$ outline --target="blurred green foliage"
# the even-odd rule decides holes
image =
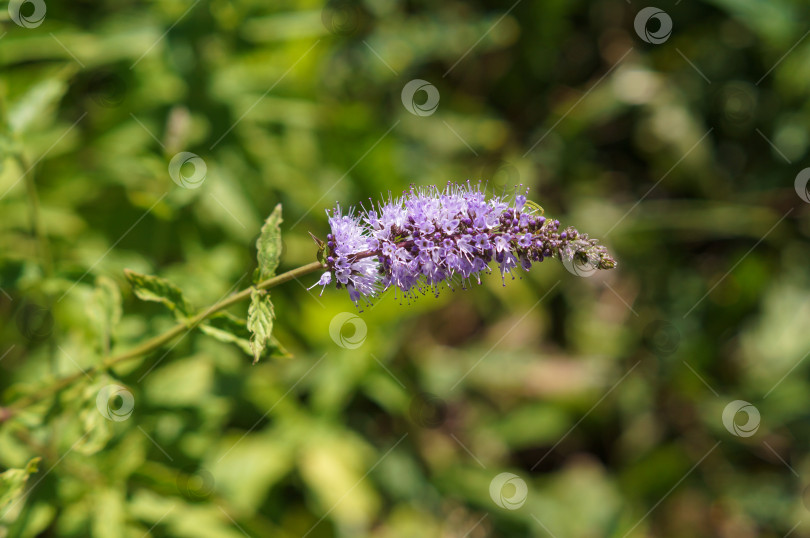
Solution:
[[[256,265],[255,239],[265,218],[279,202],[284,208],[281,272],[314,260],[315,247],[306,232],[326,235],[324,210],[338,200],[344,207],[416,185],[483,179],[498,193],[522,183],[549,214],[607,242],[619,258],[619,269],[583,279],[550,262],[503,286],[496,275],[471,291],[429,296],[404,306],[391,292],[358,315],[343,291],[307,292],[317,275],[274,289],[275,334],[295,356],[252,365],[240,348],[194,332],[152,354],[86,378],[1,424],[0,434],[0,536],[21,537],[460,536],[809,536],[808,369],[810,294],[807,205],[793,187],[810,145],[810,43],[805,5],[797,0],[719,0],[660,4],[673,23],[672,34],[660,44],[646,43],[633,27],[643,3],[617,0],[528,2],[359,0],[342,2],[226,0],[49,2],[43,19],[36,21],[36,1],[0,10],[0,403],[4,406],[173,326],[171,313],[135,298],[123,270],[159,275],[179,285],[193,305],[208,305],[249,284]],[[441,97],[435,113],[419,116],[403,107],[402,88],[416,78],[433,84]],[[494,477],[510,471],[528,485],[525,504],[503,508],[489,492]],[[751,402],[762,420],[750,437],[738,436],[721,419],[733,400]],[[168,170],[179,152],[196,153],[206,165],[205,177],[187,189]],[[501,503],[519,492],[514,481],[501,488]],[[98,394],[117,395],[105,408]],[[230,311],[245,320],[245,304]],[[37,473],[28,463],[41,456]]]

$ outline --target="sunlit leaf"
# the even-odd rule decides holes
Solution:
[[[38,471],[37,466],[41,459],[38,457],[30,460],[23,469],[10,469],[0,474],[0,509],[4,508],[10,503],[19,497],[22,493],[29,476]]]
[[[251,292],[251,300],[248,313],[247,327],[251,334],[250,341],[250,347],[252,351],[254,359],[254,364],[258,361],[271,339],[272,333],[274,314],[273,306],[268,293],[264,290],[259,290],[254,288]]]
[[[47,78],[32,87],[17,101],[13,105],[8,112],[8,121],[12,130],[18,133],[25,132],[43,118],[53,113],[55,106],[64,94],[68,86],[64,81],[56,78]]]
[[[150,373],[144,380],[144,395],[146,399],[156,405],[171,407],[201,405],[205,396],[209,393],[214,375],[213,366],[209,358],[197,355],[176,360]]]
[[[280,260],[282,246],[281,237],[280,225],[282,221],[282,205],[278,204],[262,226],[261,233],[256,244],[257,248],[258,268],[259,272],[258,277],[259,281],[267,279],[274,276]]]
[[[102,276],[97,279],[92,301],[88,306],[89,312],[95,323],[96,328],[101,340],[101,347],[105,352],[109,350],[112,338],[114,327],[120,322],[122,315],[122,301],[120,289],[116,283],[112,279]]]
[[[118,488],[106,487],[96,492],[94,496],[94,505],[91,529],[93,538],[122,538],[126,536],[124,527],[126,513],[124,501],[124,490]]]
[[[177,286],[165,279],[152,275],[146,275],[126,269],[125,272],[126,277],[132,286],[134,292],[138,298],[145,301],[160,302],[169,308],[179,320],[193,316],[193,309],[184,296],[182,292]]]
[[[99,393],[104,387],[113,383],[111,378],[105,375],[85,388],[82,394],[83,403],[77,413],[83,430],[83,436],[75,443],[74,450],[79,453],[87,455],[95,454],[105,447],[113,435],[113,422],[101,413],[107,412],[106,406],[100,409],[97,401]],[[102,402],[105,406],[110,405],[114,406],[115,402]]]

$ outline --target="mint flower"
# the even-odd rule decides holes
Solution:
[[[525,195],[517,195],[512,203],[499,196],[487,198],[478,185],[468,184],[449,183],[443,191],[436,187],[412,188],[400,196],[354,215],[343,216],[339,205],[328,215],[331,232],[327,237],[325,260],[328,270],[315,285],[325,286],[336,280],[338,288],[345,286],[354,302],[373,297],[392,286],[402,291],[407,298],[430,291],[437,295],[443,286],[467,288],[471,282],[481,283],[480,275],[493,271],[493,262],[503,280],[518,266],[527,271],[532,265],[553,257],[569,262],[576,260],[602,270],[616,267],[616,262],[598,242],[570,226],[560,233],[560,221],[545,218],[535,204],[528,204]]]
[[[372,297],[377,294],[379,287],[379,264],[376,258],[369,257],[379,248],[379,244],[369,236],[368,232],[360,223],[359,218],[351,215],[342,215],[341,209],[338,204],[328,219],[332,232],[327,237],[326,247],[328,254],[325,261],[331,272],[324,273],[316,285],[328,285],[334,279],[338,288],[345,287],[349,292],[351,300],[357,303],[361,296]]]

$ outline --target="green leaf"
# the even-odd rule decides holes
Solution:
[[[95,491],[93,495],[93,504],[91,528],[91,535],[95,538],[122,538],[126,535],[125,530],[126,512],[124,494],[123,488],[106,487],[102,489]]]
[[[108,352],[111,344],[113,331],[115,327],[121,319],[122,315],[122,299],[120,290],[116,282],[106,276],[102,276],[97,279],[92,301],[88,306],[88,310],[91,317],[94,321],[101,341],[101,348],[104,352]]]
[[[368,482],[363,481],[362,477],[370,457],[370,451],[365,442],[348,433],[322,430],[312,433],[308,439],[298,447],[298,472],[317,503],[325,508],[334,507],[330,516],[337,525],[343,525],[348,523],[364,525],[373,521],[380,508],[379,495]],[[340,502],[344,498],[348,499],[351,492],[351,502]]]
[[[253,350],[250,343],[251,337],[251,331],[249,330],[246,322],[226,312],[216,314],[198,326],[202,332],[222,342],[231,343],[235,344],[249,356],[254,356]],[[279,358],[287,358],[291,357],[290,353],[278,342],[276,338],[271,335],[266,343],[266,351],[269,356]]]
[[[253,354],[254,359],[253,363],[256,364],[270,341],[272,337],[272,333],[274,314],[273,306],[269,294],[266,290],[261,290],[254,288],[251,291],[251,302],[248,311],[247,327],[251,334],[249,343]]]
[[[246,322],[226,312],[222,312],[214,315],[198,326],[202,332],[222,342],[233,343],[237,345],[249,355],[252,355],[252,350],[249,343],[251,334],[247,327]]]
[[[54,78],[48,78],[31,87],[24,95],[11,106],[8,113],[8,124],[15,133],[22,133],[33,129],[37,123],[54,118],[57,105],[69,87],[64,81]]]
[[[81,398],[82,404],[77,413],[78,420],[82,427],[84,435],[73,447],[76,452],[89,456],[97,453],[105,447],[113,436],[112,421],[102,414],[108,404],[114,406],[114,402],[109,402],[102,399],[100,403],[104,406],[100,410],[98,400],[100,391],[107,385],[113,384],[113,379],[106,375],[101,375],[92,383],[83,389]]]
[[[127,269],[125,271],[126,277],[132,286],[136,296],[142,300],[162,303],[172,311],[177,319],[182,320],[193,316],[193,308],[183,295],[182,291],[175,285],[167,280],[157,276],[141,274]]]
[[[79,453],[89,456],[97,453],[101,450],[106,447],[113,435],[112,423],[101,414],[96,408],[87,406],[79,413],[78,417],[83,429],[84,435],[74,446],[74,450]]]
[[[258,267],[259,274],[256,283],[265,280],[274,276],[279,263],[282,247],[280,225],[282,221],[282,205],[278,204],[262,226],[261,233],[256,244],[257,249]]]
[[[24,469],[10,469],[0,474],[0,508],[3,508],[21,495],[29,476],[38,471],[37,466],[41,459],[37,457],[30,460]]]
[[[166,407],[204,407],[206,403],[206,396],[210,394],[214,380],[214,365],[210,357],[204,353],[173,361],[152,372],[144,381],[143,388],[144,399],[152,405]]]
[[[253,513],[260,510],[270,488],[294,471],[298,443],[286,441],[279,442],[267,441],[277,435],[282,439],[291,434],[286,429],[278,428],[262,434],[252,434],[242,437],[224,436],[216,441],[220,444],[214,446],[216,457],[211,458],[209,467],[218,491],[236,508],[247,513]]]

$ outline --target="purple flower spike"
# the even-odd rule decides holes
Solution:
[[[326,286],[334,279],[338,287],[345,286],[354,302],[376,296],[379,291],[394,286],[410,297],[417,291],[423,293],[428,289],[437,295],[442,285],[467,287],[473,280],[480,285],[480,273],[491,272],[490,264],[494,261],[502,278],[518,266],[525,270],[549,257],[555,257],[567,263],[575,259],[586,259],[596,269],[612,269],[617,263],[598,242],[570,227],[558,233],[560,222],[537,215],[537,204],[527,204],[525,195],[518,195],[512,204],[500,197],[486,198],[479,185],[464,184],[449,183],[443,191],[434,186],[419,188],[413,187],[401,197],[381,203],[357,216],[343,215],[338,205],[329,215],[331,233],[327,238],[325,260],[328,270],[315,285]]]

